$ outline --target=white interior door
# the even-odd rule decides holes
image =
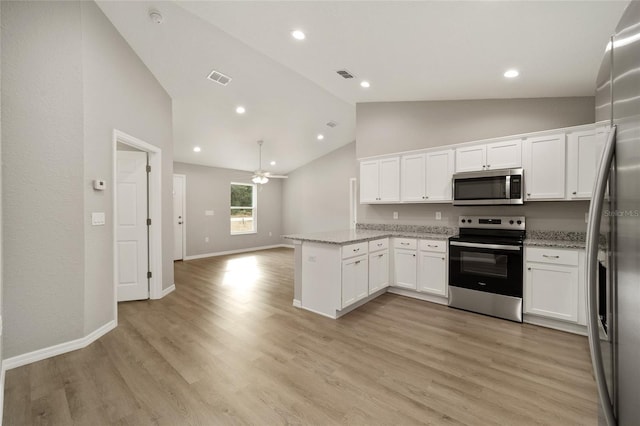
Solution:
[[[173,207],[174,241],[174,260],[183,260],[184,256],[184,241],[185,213],[184,209],[185,201],[185,175],[173,175]]]
[[[117,241],[117,269],[118,285],[117,289],[118,301],[149,299],[148,264],[148,231],[147,220],[148,216],[147,177],[147,153],[134,151],[117,151],[116,225]]]

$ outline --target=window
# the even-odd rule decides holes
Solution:
[[[249,184],[231,183],[230,210],[230,228],[231,234],[244,234],[257,232],[256,219],[256,208],[257,200],[255,184]]]

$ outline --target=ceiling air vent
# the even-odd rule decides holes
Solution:
[[[331,128],[335,128],[338,124],[338,123],[334,121],[330,121],[326,123],[327,126]]]
[[[354,78],[354,75],[349,72],[350,71],[344,70],[340,70],[336,71],[339,75],[346,79],[350,79]]]
[[[224,86],[231,82],[232,78],[215,70],[213,70],[208,76],[207,78],[215,82]]]

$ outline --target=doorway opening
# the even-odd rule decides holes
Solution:
[[[114,307],[117,316],[117,301],[147,299],[159,299],[162,295],[161,172],[161,149],[118,130],[114,130],[112,162],[113,170],[113,207]],[[121,283],[124,283],[130,287],[124,291]],[[141,166],[144,171],[144,178],[139,174]],[[134,253],[136,257],[135,263],[130,261]],[[119,159],[124,159],[119,170]]]

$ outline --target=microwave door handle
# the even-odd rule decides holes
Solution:
[[[592,361],[599,397],[608,425],[612,426],[616,424],[612,403],[607,388],[599,336],[599,326],[597,292],[597,273],[600,223],[606,184],[613,158],[615,147],[616,126],[614,125],[610,130],[607,141],[604,147],[594,186],[592,199],[589,210],[586,243],[587,318],[588,332],[588,337]]]
[[[511,184],[511,176],[509,175],[506,176],[505,189],[505,199],[510,199],[511,197],[511,192],[510,188]]]

